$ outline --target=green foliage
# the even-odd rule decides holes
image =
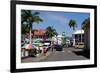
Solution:
[[[63,46],[66,45],[66,41],[67,41],[66,37],[63,37],[62,40],[62,44]]]
[[[46,29],[46,36],[47,38],[51,38],[56,35],[57,37],[58,34],[54,28],[50,26],[49,25]]]
[[[83,28],[88,24],[90,24],[90,18],[89,17],[85,19],[82,23],[82,28]]]
[[[29,32],[30,29],[32,29],[32,23],[35,23],[33,22],[38,23],[43,21],[38,15],[40,14],[37,12],[33,12],[30,10],[21,10],[21,20],[22,34],[23,34],[27,32]],[[25,24],[24,25],[24,23],[25,23]]]
[[[62,35],[63,36],[62,39],[62,46],[66,45],[67,38],[66,37],[65,32],[63,32]]]
[[[21,28],[21,33],[23,34],[27,32],[29,32],[30,27],[29,29],[28,25],[24,24],[23,24]]]
[[[75,29],[77,26],[77,25],[76,21],[71,19],[69,22],[69,26],[71,29],[72,27],[74,31]]]

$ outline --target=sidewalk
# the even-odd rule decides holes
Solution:
[[[22,59],[21,60],[22,63],[26,63],[33,62],[40,62],[46,59],[51,53],[51,51],[49,51],[45,54],[47,55],[41,54],[39,56],[35,57],[29,57]]]

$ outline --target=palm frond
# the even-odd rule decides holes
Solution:
[[[72,27],[74,31],[77,26],[76,21],[71,19],[69,22],[69,24],[68,24],[71,29]]]

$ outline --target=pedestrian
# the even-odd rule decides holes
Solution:
[[[48,50],[47,48],[44,48],[44,53],[45,57]]]
[[[54,47],[53,48],[54,45],[52,41],[51,46],[51,50],[53,53],[53,49]]]

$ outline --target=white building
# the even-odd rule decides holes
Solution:
[[[52,41],[56,44],[60,44],[61,46],[62,42],[62,38],[65,36],[59,35],[52,37]]]
[[[74,47],[76,43],[77,45],[77,42],[84,42],[84,30],[79,30],[75,31],[72,35],[73,41],[73,45]]]
[[[57,43],[61,45],[62,44],[62,40],[63,36],[62,35],[58,35],[57,38]]]

